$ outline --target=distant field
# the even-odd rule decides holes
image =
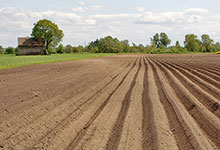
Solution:
[[[81,54],[55,54],[47,56],[24,56],[6,55],[0,55],[0,69],[4,69],[17,67],[30,65],[35,64],[53,63],[54,62],[66,61],[75,60],[84,59],[96,57],[108,56],[115,55],[113,54],[107,54],[99,53],[101,54],[95,53],[85,53]]]

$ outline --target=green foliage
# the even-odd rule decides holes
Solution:
[[[214,45],[215,49],[215,52],[220,51],[220,42],[216,42]]]
[[[106,36],[108,37],[102,38],[100,39],[97,46],[98,46],[99,51],[97,52],[102,53],[120,53],[122,51],[123,47],[122,43],[116,38],[112,38],[111,36]]]
[[[65,49],[63,45],[61,43],[56,50],[57,53],[64,53],[65,51]]]
[[[38,22],[34,24],[34,28],[33,28],[31,36],[36,39],[40,39],[41,38],[45,40],[46,44],[46,54],[49,47],[56,47],[58,44],[62,39],[64,35],[62,30],[60,30],[56,24],[46,19],[42,19],[44,20],[39,20]]]
[[[12,47],[8,47],[7,49],[6,47],[5,54],[15,54],[15,49]]]
[[[165,47],[166,48],[171,42],[171,41],[166,34],[167,33],[162,33],[164,32],[160,33],[160,36],[157,32],[153,37],[154,38],[149,39],[151,40],[152,47],[153,46],[156,48],[164,48]]]
[[[139,48],[138,47],[135,43],[132,43],[132,46],[130,48],[130,52],[133,53],[137,53]]]
[[[48,49],[48,54],[56,54],[57,53],[55,48],[51,47]]]
[[[180,48],[181,47],[179,41],[176,41],[175,47]]]
[[[86,47],[86,51],[92,53],[97,53],[98,51],[98,47],[96,46],[94,47],[91,43],[90,45]]]
[[[160,33],[160,42],[162,46],[167,47],[171,42],[171,41],[166,34],[167,33],[162,33],[164,32]]]
[[[4,54],[5,52],[4,48],[0,45],[0,54]]]
[[[72,47],[72,52],[75,53],[82,53],[83,51],[83,46],[79,46],[77,47]]]
[[[65,53],[72,53],[73,51],[73,47],[69,44],[70,45],[66,45],[65,49]]]
[[[16,47],[15,50],[15,54],[18,55],[18,47]]]
[[[86,50],[87,52],[104,53],[118,53],[122,52],[125,47],[126,47],[126,49],[128,48],[126,44],[125,45],[116,38],[112,38],[111,36],[106,36],[108,37],[102,38],[100,39],[92,42],[87,46]]]
[[[154,37],[150,39],[151,41],[152,46],[156,46],[154,47],[158,48],[160,47],[160,38],[158,33],[157,33],[153,36]]]
[[[123,50],[122,51],[126,53],[129,52],[130,52],[131,46],[130,48],[129,41],[127,40],[123,40],[125,41],[121,41],[123,48]]]
[[[213,48],[213,43],[214,41],[208,36],[210,35],[204,34],[201,36],[201,42],[203,47],[205,47],[205,52],[209,52],[213,51],[214,47]]]
[[[197,36],[193,34],[189,34],[185,36],[185,41],[184,42],[185,48],[189,51],[193,52],[194,51],[201,51],[200,46],[200,41],[199,41]]]

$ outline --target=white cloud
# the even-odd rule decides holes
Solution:
[[[79,4],[77,5],[84,6],[87,4],[83,1],[77,3]]]
[[[191,14],[202,14],[210,12],[208,11],[210,10],[199,8],[191,8],[186,10],[185,9],[184,13]]]
[[[108,14],[92,13],[86,13],[87,12],[102,9],[102,7],[97,5],[89,6],[80,6],[82,10],[78,9],[78,13],[73,11],[68,12],[56,11],[51,10],[38,12],[26,10],[20,10],[13,8],[0,8],[0,45],[7,46],[11,45],[16,47],[17,43],[17,37],[22,36],[29,36],[33,27],[33,23],[35,23],[39,20],[45,18],[57,23],[59,27],[63,30],[65,35],[64,40],[64,44],[74,44],[72,45],[84,44],[85,41],[89,42],[96,39],[109,35],[123,39],[127,39],[132,42],[146,44],[153,35],[157,32],[166,32],[174,42],[177,40],[183,41],[185,35],[189,33],[194,33],[198,35],[205,33],[209,34],[213,38],[217,41],[220,41],[220,15],[212,15],[208,10],[196,8],[181,11],[163,12],[159,13],[148,11],[142,7],[138,7],[135,13]],[[80,15],[80,11],[85,13]]]
[[[87,8],[90,10],[95,11],[97,11],[103,9],[103,6],[99,5],[93,5]]]
[[[99,5],[95,5],[87,6],[84,4],[85,5],[81,5],[78,7],[73,8],[72,10],[77,13],[84,13],[94,11],[98,11],[104,8],[102,7],[104,6]]]
[[[201,15],[208,13],[209,11],[205,9],[197,8],[191,8],[193,9],[188,9],[184,11],[180,12],[168,12],[156,13],[149,11],[141,11],[137,20],[137,23],[144,24],[166,24],[164,25],[171,24],[177,24],[177,23],[181,24],[190,23],[194,23],[198,21],[202,20],[203,16]]]
[[[136,9],[136,11],[140,12],[144,12],[145,10],[145,8],[141,6],[138,6]]]
[[[87,9],[82,7],[76,7],[72,9],[74,12],[83,13],[85,13]]]

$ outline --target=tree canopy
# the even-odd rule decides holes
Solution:
[[[212,45],[213,45],[214,40],[213,40],[208,36],[210,35],[204,34],[201,36],[201,42],[204,47],[206,52],[208,52],[212,51],[213,47]]]
[[[155,48],[159,48],[163,47],[167,48],[167,47],[171,42],[171,41],[168,37],[166,33],[163,32],[159,34],[157,33],[152,37],[154,38],[151,38],[152,47],[153,46],[157,47]]]
[[[200,42],[197,36],[198,35],[191,34],[187,34],[185,37],[185,39],[184,44],[188,51],[199,51],[200,47]]]
[[[98,41],[98,39],[96,40],[91,42],[87,47],[87,48],[89,52],[104,53],[118,53],[123,51],[123,49],[130,49],[128,48],[128,44],[127,42],[129,41],[125,41],[121,42],[116,38],[112,38],[111,36],[107,36],[107,37],[99,39]]]
[[[57,25],[49,20],[45,19],[41,20],[40,20],[36,23],[34,23],[34,28],[33,28],[31,36],[36,39],[40,39],[41,38],[45,40],[46,48],[46,53],[48,53],[48,48],[51,47],[56,47],[61,41],[64,36],[63,31],[59,29]]]
[[[4,49],[0,44],[0,54],[4,54]]]

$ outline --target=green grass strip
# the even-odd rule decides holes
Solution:
[[[54,54],[46,56],[24,56],[6,55],[0,55],[0,69],[5,69],[18,67],[31,65],[36,64],[42,64],[58,62],[76,60],[85,59],[99,57],[108,56],[112,56],[116,54],[98,53],[77,53],[75,54]]]

